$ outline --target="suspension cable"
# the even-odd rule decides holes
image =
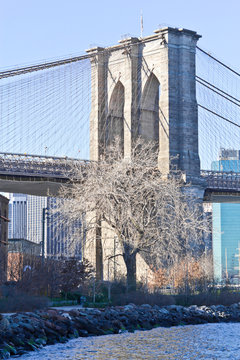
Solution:
[[[240,128],[240,125],[219,114],[200,104],[198,104],[198,106],[211,113],[224,120],[231,124]]]
[[[218,95],[229,101],[235,105],[239,107],[240,107],[240,103],[240,101],[236,99],[236,101],[238,101],[239,103],[236,103],[236,102],[232,100],[227,97],[228,96],[230,96],[232,95],[229,95],[226,93],[228,95],[226,96],[215,90],[206,84],[197,79],[196,80],[197,82],[202,85],[206,87]]]
[[[234,97],[221,89],[217,87],[211,83],[200,77],[196,75],[195,78],[196,76],[196,81],[197,81],[202,84],[202,85],[208,87],[209,89],[209,87],[205,85],[206,84],[226,95],[230,98],[231,98],[235,101],[239,102],[240,104],[240,100]],[[201,83],[202,82],[206,83],[205,84]],[[212,89],[211,89],[211,90],[215,91]]]
[[[46,63],[42,64],[35,65],[22,68],[13,69],[1,72],[0,73],[0,79],[24,74],[31,72],[47,69],[61,65],[64,65],[82,60],[89,58],[93,56],[92,54],[86,54],[88,55],[84,55],[76,57]]]
[[[219,60],[207,52],[200,48],[201,47],[196,46],[196,48],[211,58],[226,68],[232,72],[236,75],[240,77],[240,73],[239,73]]]

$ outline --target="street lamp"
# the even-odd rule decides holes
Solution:
[[[47,208],[43,208],[42,211],[42,264],[44,263],[45,251],[45,225],[47,210]]]

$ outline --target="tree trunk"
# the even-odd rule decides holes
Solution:
[[[124,256],[123,256],[127,270],[127,285],[128,291],[135,291],[136,289],[136,253],[133,253],[129,254],[124,254]]]

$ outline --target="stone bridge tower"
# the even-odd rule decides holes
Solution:
[[[198,150],[198,122],[195,79],[195,60],[196,44],[200,36],[195,32],[186,29],[164,28],[155,31],[155,34],[141,39],[137,38],[130,38],[120,41],[118,45],[106,48],[94,48],[87,51],[93,55],[91,62],[92,68],[92,106],[90,122],[90,158],[97,161],[101,153],[101,148],[108,145],[116,135],[121,138],[124,155],[130,156],[132,143],[136,137],[140,135],[144,138],[157,141],[159,148],[159,168],[164,172],[169,172],[170,158],[178,156],[176,163],[189,179],[199,178],[200,164]]]
[[[168,27],[155,31],[155,34],[144,38],[130,38],[122,40],[115,46],[104,48],[97,47],[86,51],[92,55],[91,62],[92,104],[90,120],[90,160],[98,160],[103,149],[111,143],[115,136],[120,137],[124,156],[129,157],[131,153],[131,145],[139,135],[144,139],[157,141],[158,146],[158,167],[164,173],[168,173],[170,169],[170,159],[174,158],[175,164],[185,175],[187,180],[194,184],[198,184],[200,173],[200,163],[198,151],[198,120],[196,96],[195,69],[195,61],[196,45],[200,36],[193,31]],[[101,247],[100,241],[97,247],[97,253],[96,264],[100,274],[102,272]]]

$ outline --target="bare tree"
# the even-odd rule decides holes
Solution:
[[[99,162],[91,162],[86,165],[74,163],[70,187],[63,186],[61,196],[69,199],[60,210],[69,222],[74,222],[81,214],[86,213],[86,227],[88,231],[99,226],[104,227],[116,233],[121,247],[121,251],[127,270],[127,282],[133,289],[136,285],[136,253],[144,253],[152,258],[155,254],[155,260],[161,259],[161,262],[175,259],[176,255],[183,256],[188,252],[196,252],[202,237],[202,232],[206,226],[206,221],[203,220],[201,208],[189,191],[181,191],[184,186],[180,172],[176,172],[170,176],[163,176],[157,168],[157,153],[155,144],[145,143],[139,138],[132,149],[131,159],[124,157],[117,141],[107,149],[107,155],[102,157]]]
[[[201,291],[206,291],[208,286],[213,283],[213,268],[212,255],[204,253],[196,257],[190,257],[188,256],[180,259],[167,268],[159,268],[153,269],[152,275],[148,285],[151,291],[157,291],[167,286],[171,286],[171,289],[175,292],[184,293],[187,288],[190,293],[195,293]]]

